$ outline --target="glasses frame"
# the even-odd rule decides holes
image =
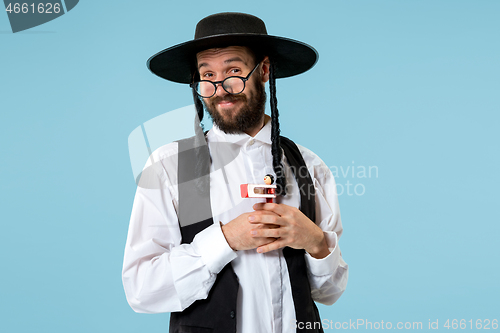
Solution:
[[[189,87],[193,88],[197,95],[203,98],[210,98],[216,94],[217,92],[217,84],[221,84],[222,88],[229,94],[232,95],[236,95],[240,94],[244,91],[246,87],[246,83],[249,79],[250,77],[258,67],[261,63],[259,61],[254,68],[252,70],[246,77],[236,76],[230,76],[220,81],[201,80],[191,83]],[[232,93],[227,90],[224,85],[225,81],[232,78],[237,78],[242,80],[243,82],[243,89],[238,93]],[[203,96],[199,94],[196,88],[197,83],[198,84],[202,82],[208,82],[214,85],[214,92],[212,95],[208,96]]]

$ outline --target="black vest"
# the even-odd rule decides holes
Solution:
[[[172,312],[170,318],[170,333],[229,333],[236,332],[236,311],[237,295],[239,287],[238,279],[229,263],[219,273],[206,299],[197,301],[181,312]],[[306,330],[297,328],[296,332],[318,333],[322,332],[319,313],[311,295],[311,291],[307,274],[307,268],[304,256],[305,251],[285,247],[283,251],[289,274],[297,322],[302,323],[299,327],[305,327],[307,323],[311,323],[311,327],[321,327],[317,329]],[[202,175],[209,176],[208,164],[201,170],[193,165],[188,165],[182,161],[192,161],[198,158],[210,158],[207,145],[193,149],[195,139],[189,138],[178,142],[179,152],[178,173],[179,185],[184,180],[191,180]],[[310,220],[315,221],[315,200],[313,183],[309,173],[298,172],[294,174],[301,192],[300,209]],[[303,157],[294,142],[285,137],[281,137],[281,146],[293,171],[306,167]],[[204,200],[203,206],[210,205],[210,195],[197,196],[187,195],[180,185],[179,187],[179,208],[178,216],[183,216],[182,212],[189,210],[200,205],[200,200]],[[211,217],[200,222],[181,227],[182,243],[191,243],[196,234],[214,223]]]

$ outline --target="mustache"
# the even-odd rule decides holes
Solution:
[[[217,96],[212,97],[210,100],[211,105],[214,105],[221,102],[234,102],[239,100],[244,102],[248,101],[247,100],[246,96],[242,94],[237,94],[239,95],[227,95],[223,97]]]

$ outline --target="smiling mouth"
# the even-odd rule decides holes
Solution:
[[[221,101],[216,104],[220,107],[229,107],[234,105],[239,101],[237,100],[235,101]]]
[[[239,97],[233,96],[225,96],[224,98],[218,97],[213,100],[211,104],[220,108],[224,109],[229,108],[235,105],[240,102],[242,102],[246,100],[244,96],[237,96]]]

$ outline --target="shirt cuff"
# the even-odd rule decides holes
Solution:
[[[330,253],[330,254],[325,257],[321,259],[314,258],[310,254],[306,252],[305,257],[306,263],[309,269],[310,274],[317,276],[321,276],[332,275],[335,271],[340,262],[340,250],[338,246],[338,242],[337,233],[330,231],[324,231],[324,233]]]
[[[211,226],[198,233],[193,240],[192,244],[195,248],[197,253],[201,255],[202,260],[212,274],[217,274],[231,261],[237,257],[237,253],[230,248],[223,234],[219,223],[216,223]]]

